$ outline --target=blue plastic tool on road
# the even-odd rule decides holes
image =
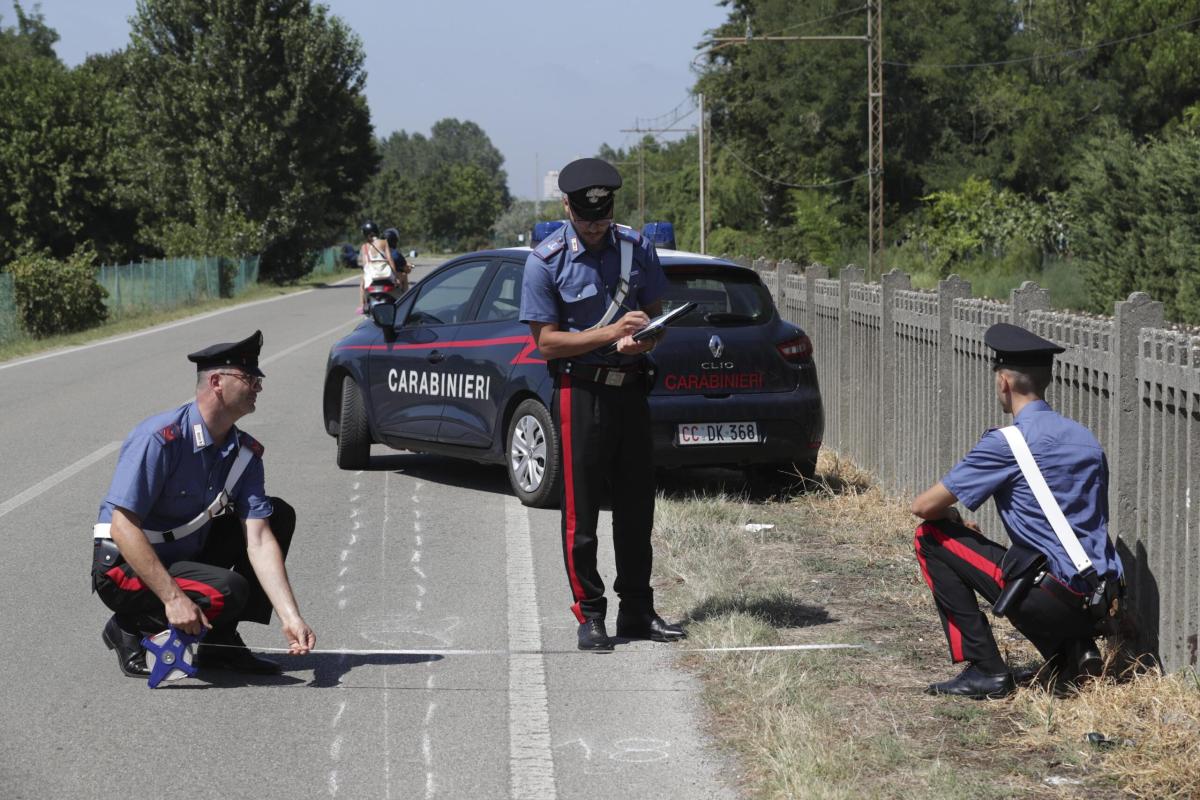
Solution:
[[[169,627],[168,629],[152,636],[143,637],[142,644],[146,649],[146,655],[150,671],[148,682],[149,688],[156,688],[163,680],[171,681],[186,677],[194,677],[197,669],[193,664],[196,646],[208,629],[203,629],[199,635],[188,634]]]

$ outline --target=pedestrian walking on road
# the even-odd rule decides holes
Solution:
[[[295,511],[281,499],[265,495],[262,445],[234,425],[241,417],[254,412],[264,375],[257,364],[263,338],[259,331],[239,342],[214,345],[189,355],[198,372],[195,400],[141,422],[124,441],[110,488],[101,504],[94,530],[93,590],[113,613],[102,631],[105,644],[116,651],[121,672],[134,677],[150,675],[141,641],[143,634],[161,631],[169,625],[192,635],[211,628],[197,649],[196,666],[265,674],[280,672],[278,663],[252,655],[236,629],[241,621],[268,623],[274,608],[291,654],[304,654],[315,646],[315,635],[300,615],[284,564],[296,523]]]
[[[1065,349],[1018,326],[998,323],[987,330],[984,341],[993,351],[995,393],[1005,414],[1013,414],[1012,426],[987,431],[971,451],[938,482],[914,499],[910,510],[925,521],[916,529],[915,546],[920,569],[933,594],[954,663],[969,662],[958,677],[928,686],[927,693],[998,699],[1015,691],[1015,680],[998,649],[988,621],[978,605],[977,593],[993,604],[994,613],[1006,616],[1047,658],[1041,675],[1072,684],[1099,673],[1103,665],[1093,637],[1110,630],[1122,587],[1123,566],[1108,535],[1108,463],[1098,440],[1083,426],[1055,412],[1043,398],[1052,378],[1053,357]],[[961,502],[972,512],[991,496],[1012,545],[1007,548],[984,537],[974,522],[964,522],[954,503]]]
[[[607,634],[605,586],[596,566],[598,513],[606,488],[611,496],[616,573],[614,588],[620,599],[616,630],[617,637],[670,641],[684,637],[682,627],[667,623],[655,612],[650,584],[655,490],[650,418],[646,396],[651,382],[649,354],[655,340],[634,341],[632,335],[660,313],[667,282],[653,245],[630,228],[613,224],[614,193],[623,183],[615,167],[598,158],[571,161],[558,175],[567,222],[532,250],[525,264],[520,319],[529,325],[535,342],[554,376],[553,415],[561,446],[563,467],[562,542],[574,613],[578,623],[578,647],[583,650],[611,650],[614,644]]]

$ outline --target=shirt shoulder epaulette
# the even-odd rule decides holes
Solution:
[[[619,224],[613,224],[613,228],[618,238],[624,240],[629,241],[636,245],[641,243],[642,237],[640,233],[631,227]]]
[[[239,441],[240,445],[249,447],[256,456],[262,459],[265,450],[264,446],[251,436],[243,431],[239,431]]]
[[[532,252],[541,260],[546,262],[565,247],[565,233],[559,233],[550,236],[536,247]]]

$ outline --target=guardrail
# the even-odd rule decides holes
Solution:
[[[913,290],[908,275],[893,271],[876,283],[865,283],[863,269],[848,267],[832,280],[827,267],[760,260],[753,263],[786,319],[802,327],[812,340],[826,408],[826,444],[874,473],[882,487],[909,497],[940,478],[990,427],[1006,424],[994,394],[984,330],[998,321],[1019,324],[1068,348],[1057,361],[1047,400],[1062,413],[1090,427],[1104,447],[1110,460],[1110,531],[1122,552],[1145,650],[1157,654],[1167,671],[1197,665],[1200,634],[1200,334],[1166,327],[1161,304],[1138,292],[1116,305],[1113,318],[1051,311],[1048,292],[1029,281],[1012,292],[1008,303],[972,298],[970,283],[954,275],[940,282],[936,291]],[[987,535],[1004,539],[1001,522],[989,502],[976,516]]]

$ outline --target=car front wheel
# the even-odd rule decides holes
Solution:
[[[370,435],[361,391],[352,377],[344,376],[342,385],[341,412],[337,440],[337,464],[341,469],[354,470],[365,469],[370,463]]]
[[[510,420],[507,433],[507,470],[510,483],[516,495],[524,505],[540,508],[553,507],[559,502],[561,487],[561,459],[557,433],[548,410],[539,400],[526,399],[518,405]]]

